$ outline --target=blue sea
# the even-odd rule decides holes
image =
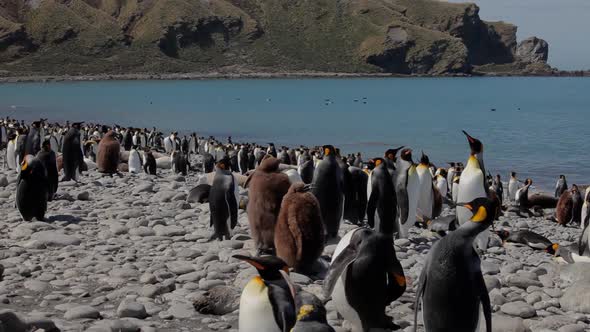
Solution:
[[[569,183],[590,184],[590,82],[590,78],[516,78],[398,78],[223,80],[178,81],[122,81],[0,84],[0,116],[29,120],[44,117],[51,121],[76,120],[150,128],[156,126],[166,131],[196,132],[200,135],[232,136],[235,141],[243,140],[291,146],[333,144],[346,153],[361,151],[365,157],[380,156],[388,148],[404,145],[414,149],[414,159],[418,160],[423,150],[436,165],[446,166],[446,161],[466,161],[469,152],[468,143],[460,130],[465,130],[483,142],[486,168],[494,174],[499,173],[505,180],[511,170],[518,172],[520,178],[531,177],[539,189],[551,190],[559,174],[566,174]]]

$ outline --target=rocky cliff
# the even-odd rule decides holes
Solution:
[[[547,42],[534,38],[517,45],[515,26],[501,22],[484,22],[479,17],[479,8],[473,4],[455,4],[429,0],[114,0],[3,0],[0,4],[0,76],[29,75],[72,75],[140,73],[215,72],[247,73],[252,72],[300,72],[387,73],[432,75],[477,73],[482,67],[489,72],[498,66],[525,68],[532,63],[539,68],[551,69],[545,65],[548,49]]]

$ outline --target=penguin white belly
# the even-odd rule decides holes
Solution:
[[[301,176],[299,174],[296,170],[292,169],[288,169],[283,172],[289,177],[289,180],[292,185],[293,184],[297,182],[302,182]]]
[[[514,196],[515,198],[516,205],[520,205],[519,203],[521,194],[522,192],[522,188],[517,190],[516,191]]]
[[[147,145],[147,141],[145,136],[143,135],[141,136],[140,137],[140,143],[142,148],[145,148]]]
[[[407,188],[408,202],[408,218],[404,224],[400,224],[400,231],[399,238],[408,238],[409,233],[409,229],[413,226],[416,221],[416,217],[417,207],[419,197],[420,181],[415,166],[411,166],[408,172]]]
[[[15,152],[16,146],[14,140],[8,143],[7,148],[7,153],[6,155],[8,168],[12,170],[16,170],[16,157]]]
[[[261,278],[257,276],[250,281],[243,290],[240,300],[239,317],[239,332],[281,332],[275,321],[272,306],[268,294],[268,290]]]
[[[453,202],[457,203],[459,187],[458,183],[453,183],[451,189],[452,187],[452,196]]]
[[[165,151],[166,153],[170,153],[172,150],[172,143],[169,137],[166,137],[164,140],[164,145]]]
[[[367,199],[370,199],[372,191],[372,171],[371,171],[368,176],[367,187]],[[395,184],[395,179],[394,182]]]
[[[511,179],[509,182],[509,188],[508,186],[509,194],[509,199],[510,201],[514,201],[518,199],[516,199],[516,195],[518,188],[518,182]]]
[[[50,141],[51,150],[55,153],[58,154],[60,148],[59,147],[59,141],[55,136],[51,136]]]
[[[134,150],[130,153],[128,163],[129,173],[140,173],[141,171],[141,162],[139,154],[137,151]]]
[[[442,177],[438,177],[436,184],[436,186],[438,190],[442,197],[446,197],[447,196],[448,186],[447,181],[446,179]]]
[[[234,195],[239,209],[240,202],[239,187],[239,181],[238,177],[234,172],[232,175],[234,179]]]
[[[135,145],[139,145],[139,139],[137,135],[134,135],[132,138],[132,144]]]
[[[447,183],[451,183],[452,184],[456,173],[455,173],[454,169],[450,169],[448,172],[447,177]]]
[[[432,176],[428,167],[422,166],[417,166],[417,172],[419,180],[418,199],[417,208],[421,214],[429,218],[432,218],[433,195],[432,190]]]
[[[331,263],[335,262],[334,261],[340,254],[350,243],[352,237],[356,231],[360,229],[361,228],[355,228],[344,235],[338,243],[336,248],[332,256]]]
[[[340,277],[336,283],[334,289],[332,293],[332,299],[334,302],[337,311],[343,318],[351,323],[353,327],[352,330],[354,332],[358,332],[362,331],[362,323],[360,318],[358,314],[352,306],[348,302],[346,296],[346,292],[345,288],[346,282],[346,277],[348,269],[348,265],[343,271]]]
[[[458,203],[462,203],[469,202],[477,198],[483,197],[487,197],[483,183],[484,183],[484,173],[477,167],[472,166],[472,163],[477,162],[470,159],[467,167],[463,173],[462,173],[457,196]],[[457,219],[460,225],[468,221],[472,217],[473,213],[464,207],[458,205],[456,208],[457,215]],[[477,236],[475,243],[479,248],[485,250],[487,246],[490,234],[489,229],[486,229]]]

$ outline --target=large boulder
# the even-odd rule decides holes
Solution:
[[[560,305],[563,310],[573,312],[590,314],[590,298],[588,295],[590,292],[590,279],[586,278],[575,282],[573,285],[568,288],[560,300]]]
[[[517,47],[516,52],[517,59],[523,62],[534,63],[540,62],[545,63],[548,58],[549,47],[548,43],[544,40],[536,37],[530,37],[520,42]]]

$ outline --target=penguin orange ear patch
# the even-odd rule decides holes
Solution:
[[[375,162],[375,166],[379,166],[381,164],[381,160],[377,159]]]
[[[476,222],[480,222],[484,221],[487,217],[487,211],[484,206],[480,206],[477,211],[477,213],[475,213],[471,219],[471,221]]]
[[[402,275],[400,275],[396,273],[392,273],[393,276],[397,284],[402,287],[406,286],[407,280],[406,282],[406,278]]]
[[[331,152],[329,148],[325,148],[324,151],[324,153],[326,156],[330,154],[330,152]]]

